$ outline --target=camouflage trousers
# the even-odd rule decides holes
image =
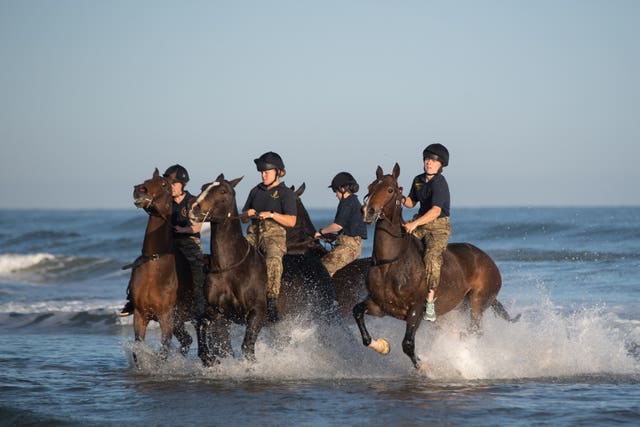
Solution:
[[[329,273],[332,277],[338,270],[360,257],[362,250],[362,238],[359,236],[348,236],[341,233],[337,238],[336,243],[332,250],[321,258],[321,261]]]
[[[443,254],[446,249],[451,233],[450,220],[449,217],[438,218],[427,224],[417,227],[412,234],[424,242],[425,250],[423,256],[425,267],[425,273],[427,289],[436,291],[440,281],[441,268],[443,261]]]
[[[282,259],[286,252],[286,229],[276,222],[270,219],[266,219],[252,223],[247,230],[246,240],[264,254],[267,270],[267,297],[277,297],[279,294],[283,269]]]
[[[193,287],[193,291],[192,308],[197,317],[204,313],[205,306],[204,301],[204,283],[203,260],[203,253],[199,237],[182,237],[180,238],[175,238],[173,244],[175,250],[183,255],[187,261],[192,275]]]

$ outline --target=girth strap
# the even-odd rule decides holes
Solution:
[[[156,260],[167,254],[154,254],[150,255],[141,255],[132,263],[125,265],[120,268],[123,270],[125,270],[133,268],[133,269],[137,268],[143,264],[147,262]]]

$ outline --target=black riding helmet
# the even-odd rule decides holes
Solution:
[[[164,172],[163,177],[170,179],[171,182],[180,182],[184,185],[188,184],[189,179],[189,175],[186,169],[182,166],[178,164],[174,164],[176,165],[171,166]]]
[[[278,176],[281,177],[285,176],[286,172],[284,163],[281,157],[277,153],[273,152],[267,152],[262,155],[258,158],[253,160],[256,164],[257,170],[261,172],[266,170],[275,169],[278,171]]]
[[[447,166],[449,161],[449,153],[446,147],[438,143],[434,143],[436,144],[431,144],[424,149],[423,154],[423,160],[429,158],[440,161],[443,167]]]
[[[340,172],[333,178],[330,186],[329,187],[335,192],[340,190],[340,188],[344,188],[351,193],[356,193],[359,189],[359,185],[355,179],[350,173],[346,172]]]

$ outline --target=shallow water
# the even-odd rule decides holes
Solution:
[[[259,362],[250,365],[236,357],[211,368],[201,367],[193,348],[185,360],[173,350],[166,362],[157,358],[158,328],[153,323],[145,344],[133,344],[132,318],[120,319],[115,314],[122,304],[129,273],[118,269],[138,255],[146,218],[141,211],[59,211],[19,212],[24,221],[7,225],[17,212],[0,210],[0,354],[0,425],[110,425],[138,422],[148,425],[416,425],[428,424],[443,425],[636,425],[640,415],[640,232],[640,208],[619,208],[603,212],[597,209],[469,209],[456,211],[452,241],[468,241],[486,250],[498,263],[505,283],[499,297],[512,315],[522,313],[521,321],[512,325],[487,312],[481,337],[461,337],[467,318],[455,312],[440,317],[436,325],[422,325],[416,337],[417,354],[432,368],[427,375],[416,372],[400,347],[405,324],[390,318],[366,318],[371,334],[388,338],[393,350],[383,357],[364,347],[353,322],[347,318],[344,327],[320,327],[311,319],[296,319],[261,332],[256,351]],[[310,213],[319,226],[331,221],[332,210],[315,210]],[[233,326],[234,346],[238,350],[242,328]],[[371,238],[364,250],[370,252]]]

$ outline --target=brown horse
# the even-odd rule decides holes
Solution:
[[[406,322],[406,330],[402,345],[404,353],[408,355],[416,368],[420,368],[419,360],[415,354],[415,334],[421,322],[427,296],[421,242],[404,232],[402,214],[402,190],[397,181],[401,169],[396,162],[391,175],[384,175],[381,166],[376,169],[376,180],[369,185],[364,210],[364,219],[367,224],[375,222],[373,257],[366,280],[367,298],[353,307],[353,313],[362,336],[363,344],[383,354],[389,353],[389,343],[383,338],[372,340],[365,326],[364,314],[379,316],[390,315]],[[445,252],[437,298],[436,315],[443,315],[464,302],[468,303],[471,314],[471,331],[480,332],[480,321],[484,310],[490,306],[511,321],[506,311],[496,299],[502,283],[498,267],[488,255],[473,245],[466,243],[450,243]]]
[[[263,257],[244,237],[238,212],[234,188],[241,178],[226,182],[222,173],[214,182],[202,186],[202,190],[191,210],[191,216],[194,220],[211,222],[211,244],[210,269],[205,286],[208,307],[205,317],[212,322],[212,326],[199,337],[199,355],[205,364],[209,365],[218,358],[233,354],[230,343],[229,328],[231,322],[246,325],[245,335],[242,347],[244,358],[253,359],[256,339],[264,323],[266,304],[266,265]],[[331,321],[335,312],[335,294],[331,285],[331,279],[317,257],[304,254],[286,254],[283,259],[284,268],[278,303],[278,309],[281,319],[291,318],[299,315],[310,314],[316,319]]]
[[[171,186],[168,180],[160,175],[156,167],[151,179],[134,187],[133,197],[135,206],[144,209],[149,216],[143,243],[142,255],[133,262],[129,286],[134,308],[134,330],[136,342],[144,340],[148,324],[152,319],[159,323],[161,331],[161,354],[166,357],[172,336],[175,334],[181,345],[181,352],[186,355],[193,340],[185,330],[184,323],[189,317],[189,305],[187,301],[190,297],[191,284],[190,271],[183,269],[179,272],[176,266],[176,257],[173,250],[173,238],[171,222],[172,202]]]

